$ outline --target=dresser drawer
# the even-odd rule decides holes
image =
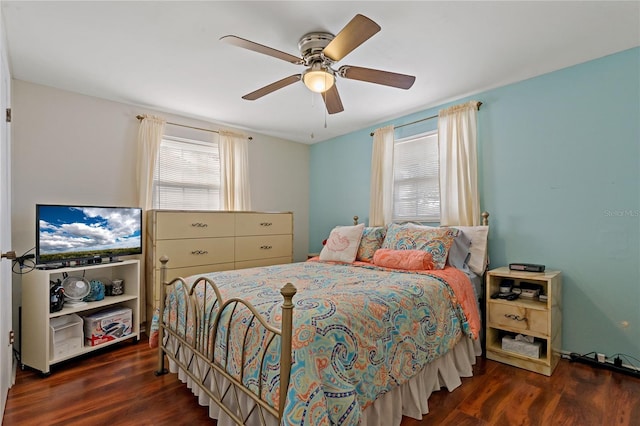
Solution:
[[[292,214],[288,213],[275,213],[271,214],[265,213],[236,213],[236,236],[267,235],[286,234],[292,234],[293,230],[292,223]]]
[[[234,262],[234,237],[224,237],[222,238],[206,238],[175,240],[161,240],[156,242],[156,252],[155,267],[159,268],[161,265],[159,258],[165,255],[169,258],[168,267],[182,267],[226,263],[230,263]]]
[[[233,236],[234,232],[235,222],[234,213],[213,212],[192,212],[156,211],[156,225],[157,233],[156,237],[158,240],[165,239],[204,238]]]
[[[489,308],[489,322],[491,326],[503,327],[526,333],[528,331],[536,333],[540,335],[547,336],[549,332],[548,325],[548,312],[544,310],[531,309],[515,305],[509,305],[501,303],[490,303]]]
[[[248,260],[262,259],[280,257],[292,257],[292,235],[267,235],[265,236],[236,237],[235,256],[236,262]]]

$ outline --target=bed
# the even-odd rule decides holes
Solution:
[[[487,216],[485,212],[482,227],[427,227],[409,224],[390,225],[381,229],[357,225],[334,228],[319,256],[304,262],[214,273],[165,281],[168,258],[162,258],[165,295],[152,326],[152,342],[158,342],[158,374],[177,373],[220,425],[330,425],[399,425],[403,415],[419,419],[428,412],[428,396],[444,386],[450,391],[461,385],[461,377],[470,377],[476,356],[480,355],[480,313],[481,277],[486,264]]]

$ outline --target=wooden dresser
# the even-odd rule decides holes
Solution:
[[[289,263],[293,262],[293,216],[292,212],[276,213],[252,212],[152,210],[151,210],[147,212],[146,261],[146,319],[149,328],[155,307],[159,306],[160,284],[160,257],[165,255],[169,258],[168,267],[168,279],[210,272]]]

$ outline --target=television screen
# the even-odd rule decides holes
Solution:
[[[51,205],[37,204],[36,209],[36,264],[61,263],[108,257],[113,259],[119,256],[142,254],[142,247],[141,229],[142,225],[142,209],[127,207],[76,206],[64,205]]]

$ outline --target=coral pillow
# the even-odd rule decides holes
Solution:
[[[403,250],[383,249],[381,248],[376,251],[373,257],[373,263],[378,266],[397,269],[410,270],[435,270],[432,255],[428,252],[420,250]]]
[[[364,227],[364,223],[352,226],[337,226],[332,230],[328,239],[320,254],[320,261],[335,261],[349,263],[353,263],[356,257],[362,236]]]

